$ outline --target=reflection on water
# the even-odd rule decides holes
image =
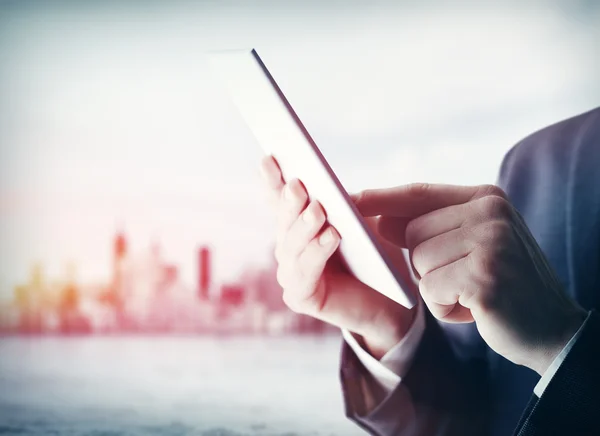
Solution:
[[[247,338],[166,337],[0,338],[0,434],[123,435],[280,435],[349,435],[362,433],[344,417],[338,378],[339,337]]]

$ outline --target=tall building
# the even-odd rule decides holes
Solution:
[[[127,242],[123,232],[118,232],[114,238],[112,258],[113,264],[113,271],[111,295],[110,299],[115,309],[119,312],[123,311],[123,306],[126,290],[125,280],[127,264],[126,265],[128,248],[127,246]]]
[[[117,286],[119,285],[122,278],[124,263],[127,253],[127,243],[124,234],[120,231],[115,237],[113,247],[113,275],[114,285]]]
[[[210,249],[206,246],[204,246],[199,249],[198,254],[198,288],[197,290],[199,299],[203,300],[205,301],[209,299],[209,294],[211,283],[211,254]]]

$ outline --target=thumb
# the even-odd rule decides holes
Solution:
[[[361,214],[366,217],[382,215],[396,217],[414,218],[438,209],[468,202],[486,190],[479,186],[463,186],[420,183],[415,184],[405,185],[390,188],[366,190],[351,196]]]

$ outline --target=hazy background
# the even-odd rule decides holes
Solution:
[[[25,280],[32,262],[41,261],[49,275],[61,275],[66,262],[76,262],[80,281],[105,279],[110,269],[110,245],[116,229],[124,228],[135,250],[145,250],[151,241],[160,240],[168,257],[181,265],[183,277],[194,280],[194,249],[200,241],[216,246],[216,279],[235,276],[245,264],[265,262],[272,239],[271,222],[256,165],[261,155],[257,144],[207,66],[203,52],[217,48],[257,47],[306,125],[349,191],[422,180],[467,184],[493,182],[503,154],[522,137],[543,126],[594,107],[600,98],[600,7],[596,1],[554,1],[458,2],[451,5],[440,1],[405,2],[349,1],[200,1],[196,2],[114,1],[0,1],[0,298],[10,298],[14,283]]]
[[[160,242],[164,257],[178,266],[187,285],[195,283],[198,244],[208,244],[214,251],[215,282],[235,280],[241,272],[268,263],[273,221],[257,172],[261,150],[208,67],[203,53],[212,49],[256,47],[348,191],[419,181],[474,184],[494,182],[504,152],[525,136],[542,127],[599,105],[600,97],[600,2],[571,0],[483,2],[273,1],[170,1],[0,1],[0,307],[12,299],[15,285],[28,281],[30,266],[39,262],[50,278],[63,277],[68,264],[75,265],[78,283],[108,283],[111,277],[113,241],[117,231],[123,230],[134,255]],[[360,431],[344,419],[337,375],[338,336],[270,338],[161,337],[3,338],[0,342],[0,432],[79,434],[237,435],[241,434],[357,435]]]

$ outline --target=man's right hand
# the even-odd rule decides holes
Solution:
[[[283,290],[283,300],[291,310],[314,317],[359,335],[368,351],[378,359],[401,340],[412,324],[417,309],[409,310],[391,300],[354,278],[343,266],[336,254],[341,239],[336,230],[326,222],[326,215],[322,206],[315,199],[309,203],[307,193],[301,182],[296,179],[284,183],[278,164],[273,157],[265,157],[260,165],[277,214],[277,238],[275,254],[278,264],[277,279]],[[407,283],[413,283],[401,248],[380,237],[375,220],[368,219],[370,226],[391,258],[395,266],[405,278]]]

